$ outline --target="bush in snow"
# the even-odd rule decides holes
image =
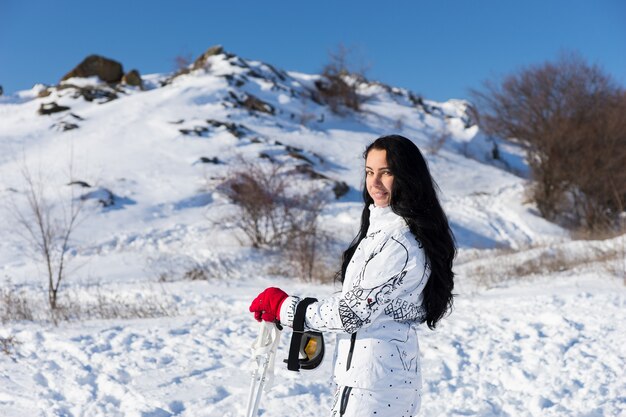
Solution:
[[[337,51],[329,54],[330,60],[324,67],[322,71],[323,78],[317,81],[315,84],[319,93],[319,97],[321,101],[328,105],[333,113],[341,115],[345,113],[346,108],[356,111],[359,111],[365,98],[358,93],[358,88],[359,84],[365,81],[364,71],[357,71],[349,69],[348,60],[349,50],[340,44]]]
[[[559,60],[528,68],[507,77],[499,84],[486,81],[484,91],[474,91],[474,96],[479,107],[482,127],[489,133],[509,138],[526,146],[529,163],[535,182],[530,193],[543,216],[550,220],[556,220],[572,228],[581,228],[595,232],[617,228],[620,214],[624,209],[626,198],[626,136],[626,92],[598,67],[589,65],[577,54],[562,55]]]
[[[256,248],[265,247],[275,247],[285,240],[288,233],[288,219],[290,215],[291,204],[284,198],[286,191],[286,182],[284,176],[279,175],[279,166],[273,165],[268,168],[263,167],[259,164],[255,164],[247,162],[242,162],[243,168],[230,173],[228,177],[220,187],[231,201],[239,208],[238,213],[234,220],[236,227],[244,233],[252,246]]]
[[[11,336],[5,337],[0,336],[0,351],[1,351],[6,355],[13,355],[15,352],[16,348],[20,343],[13,335],[9,335]]]
[[[264,165],[259,163],[241,162],[243,167],[231,173],[227,179],[219,187],[237,207],[237,212],[229,219],[234,227],[242,231],[253,247],[278,250],[303,279],[310,280],[316,277],[316,271],[325,256],[329,237],[319,226],[319,217],[326,203],[326,197],[321,190],[309,189],[288,179],[295,180],[293,176],[287,177],[281,166],[276,164]]]

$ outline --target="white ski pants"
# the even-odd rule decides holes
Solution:
[[[420,408],[421,402],[421,389],[392,389],[381,391],[375,391],[357,388],[339,386],[336,392],[331,413],[331,417],[416,417]]]

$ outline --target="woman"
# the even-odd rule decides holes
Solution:
[[[452,265],[456,250],[452,232],[436,194],[436,188],[423,157],[416,145],[402,136],[392,135],[380,137],[366,148],[364,202],[359,233],[344,254],[341,271],[342,290],[340,294],[308,305],[304,315],[304,329],[338,333],[334,375],[338,388],[331,416],[372,416],[407,417],[417,415],[421,402],[421,378],[417,326],[425,321],[431,330],[452,306],[453,273]],[[294,314],[301,298],[288,295],[278,288],[267,288],[249,306],[257,320],[275,321],[293,327]]]

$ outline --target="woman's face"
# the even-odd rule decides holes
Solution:
[[[371,149],[366,158],[365,168],[366,176],[366,187],[369,195],[374,201],[375,206],[380,207],[385,207],[389,205],[394,177],[388,166],[386,156],[386,150]]]

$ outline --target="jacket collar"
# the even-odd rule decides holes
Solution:
[[[382,207],[378,207],[371,203],[369,207],[370,213],[370,230],[375,230],[388,229],[400,226],[406,225],[406,223],[402,217],[398,215],[393,212],[390,206]]]

